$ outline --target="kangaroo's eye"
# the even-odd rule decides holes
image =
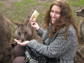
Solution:
[[[18,35],[21,35],[20,31],[19,33],[18,31]]]
[[[26,36],[27,32],[27,30],[25,33]]]

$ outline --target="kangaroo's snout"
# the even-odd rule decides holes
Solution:
[[[15,31],[15,35],[19,41],[20,40],[22,42],[27,41],[25,40],[30,40],[34,38],[36,38],[36,33],[34,28],[30,26],[32,25],[29,23],[29,17],[26,21],[22,22],[12,22],[17,25],[17,27]]]

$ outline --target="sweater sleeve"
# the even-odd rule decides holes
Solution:
[[[44,32],[44,31],[41,27],[37,32],[37,33],[41,38],[42,36]]]
[[[36,40],[32,40],[28,43],[27,47],[28,46],[34,49],[41,54],[42,54],[50,58],[57,58],[64,54],[69,48],[72,41],[73,41],[72,38],[74,39],[75,38],[71,33],[70,31],[67,38],[64,42],[63,40],[65,36],[65,34],[61,33],[60,32],[50,45],[46,45],[38,43]]]

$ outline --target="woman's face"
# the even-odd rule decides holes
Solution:
[[[56,23],[54,22],[60,19],[61,13],[61,8],[59,6],[55,5],[53,5],[51,9],[50,15],[52,24]]]

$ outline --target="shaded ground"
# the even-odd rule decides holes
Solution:
[[[29,8],[28,11],[29,13],[28,14],[31,15],[34,9],[41,10],[44,14],[47,10],[44,4],[47,3],[53,2],[55,0],[39,0],[37,1],[43,3],[39,5],[34,5]],[[6,9],[10,8],[8,7],[13,8],[13,3],[17,2],[21,2],[23,0],[0,0],[0,2],[4,4],[4,7],[0,7],[0,9],[4,9],[2,10]],[[8,13],[12,12],[11,13],[15,11],[13,11],[5,10],[7,11],[3,11],[1,12],[5,14],[4,15],[8,18],[12,18],[12,16],[10,17]],[[79,56],[78,54],[76,58],[77,62],[75,63],[84,63],[84,62]],[[38,24],[43,27],[44,25],[43,20],[41,21],[39,21]],[[78,10],[80,8],[78,7],[71,6],[72,8],[72,10]],[[78,48],[79,48],[84,45],[84,43],[80,43],[78,46]],[[27,13],[25,16],[24,14],[22,20],[24,20],[27,15]],[[77,21],[79,20],[77,19],[76,19]],[[33,0],[35,1],[37,0]],[[24,8],[24,10],[25,10],[25,9]],[[42,16],[42,18],[43,18],[43,17]],[[13,24],[13,26],[14,26],[14,25]],[[13,33],[13,35],[14,35],[14,34]]]

